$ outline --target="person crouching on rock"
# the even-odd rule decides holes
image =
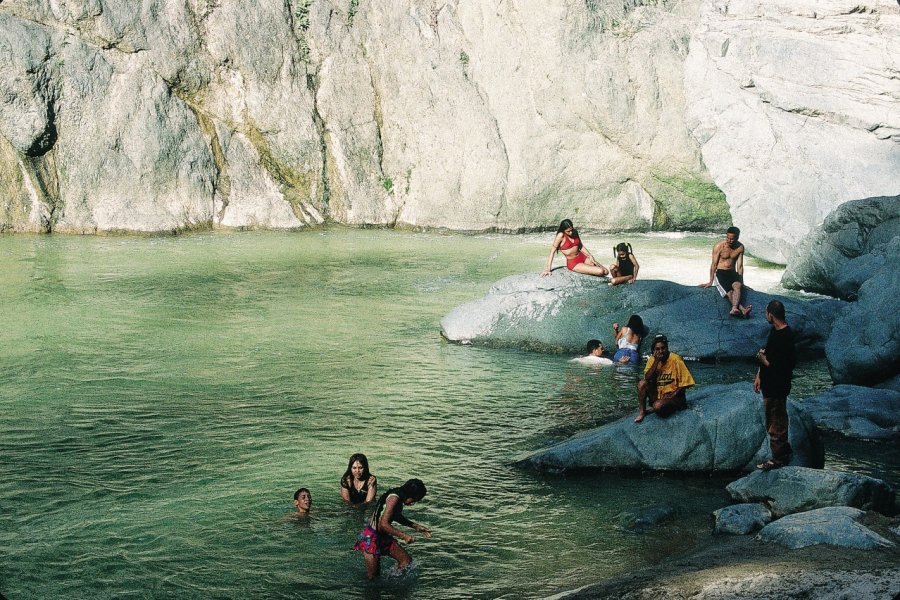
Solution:
[[[409,506],[421,500],[428,493],[424,484],[420,479],[411,479],[398,488],[391,488],[381,496],[376,505],[371,518],[360,535],[354,549],[363,552],[367,578],[372,581],[380,575],[380,559],[384,553],[397,561],[396,572],[401,573],[413,563],[410,555],[394,538],[399,538],[407,544],[413,543],[416,538],[401,531],[392,525],[394,521],[417,531],[427,538],[431,537],[431,531],[424,526],[413,522],[402,514],[404,506]]]
[[[639,265],[630,244],[620,243],[614,247],[614,255],[617,262],[609,266],[610,278],[609,285],[613,286],[625,283],[633,284],[636,281],[639,269]]]
[[[644,371],[644,376],[637,385],[639,408],[639,413],[634,421],[639,424],[649,412],[654,412],[661,418],[666,418],[678,410],[687,408],[685,389],[696,384],[680,355],[669,352],[667,337],[663,335],[657,335],[653,340],[651,357],[648,361]],[[649,401],[650,409],[646,408]]]

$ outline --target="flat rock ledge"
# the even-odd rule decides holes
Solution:
[[[733,472],[752,468],[770,455],[764,424],[762,402],[747,383],[716,385],[688,391],[688,408],[664,420],[651,413],[642,423],[634,423],[631,415],[609,424],[584,432],[551,447],[536,452],[519,461],[520,466],[552,471],[595,469],[689,472],[698,473]],[[824,455],[814,424],[793,402],[789,402],[789,436],[794,452],[792,464],[814,467],[822,467]]]
[[[844,506],[822,508],[800,513],[788,515],[764,527],[757,536],[758,540],[777,543],[792,549],[797,549],[821,544],[864,550],[893,547],[895,544],[856,521],[866,513],[860,509]]]
[[[765,502],[775,518],[795,513],[826,507],[852,507],[864,510],[872,510],[889,515],[895,512],[895,490],[887,482],[860,474],[789,466],[770,471],[756,471],[747,476],[729,484],[726,489],[731,498],[738,502]]]
[[[805,356],[822,356],[839,300],[820,299],[800,300],[748,290],[748,300],[755,308],[749,319],[728,316],[729,305],[713,288],[706,289],[657,280],[640,280],[633,285],[607,286],[607,279],[583,275],[559,268],[546,278],[536,273],[511,276],[494,283],[486,296],[455,308],[441,320],[441,333],[448,341],[553,352],[574,352],[582,349],[587,340],[594,338],[606,341],[611,346],[611,326],[613,322],[625,323],[631,314],[640,314],[649,330],[648,337],[662,332],[668,336],[671,349],[682,356],[703,359],[751,359],[765,341],[770,327],[764,318],[764,307],[769,300],[777,298],[784,302],[789,322],[797,334],[798,347]],[[649,351],[646,342],[641,351]]]
[[[892,441],[900,440],[900,392],[889,389],[878,389],[853,385],[839,385],[816,396],[803,400],[802,406],[820,429],[837,432],[846,437],[865,440]]]

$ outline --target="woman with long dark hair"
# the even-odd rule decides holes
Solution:
[[[343,501],[352,505],[366,504],[373,501],[377,493],[377,478],[370,473],[367,457],[361,453],[356,453],[351,456],[346,470],[340,481],[340,491]]]
[[[560,223],[553,241],[545,269],[540,276],[546,276],[551,273],[553,260],[557,252],[561,252],[566,259],[566,267],[570,270],[580,273],[596,276],[607,276],[609,272],[603,265],[599,264],[582,244],[578,233],[570,219],[564,219]]]
[[[417,539],[413,536],[406,534],[392,525],[395,521],[420,533],[427,538],[431,536],[431,532],[427,527],[413,522],[404,516],[402,511],[405,506],[410,506],[421,500],[428,493],[424,484],[420,479],[410,479],[400,487],[390,489],[382,495],[375,507],[370,521],[366,524],[353,549],[363,552],[367,578],[371,580],[379,577],[381,556],[386,554],[397,562],[396,571],[401,572],[413,562],[408,552],[397,542],[397,538],[410,545]]]
[[[613,357],[613,362],[623,364],[628,363],[637,364],[640,360],[640,356],[638,350],[643,337],[646,335],[646,329],[641,317],[635,314],[630,317],[626,325],[620,328],[618,322],[612,325],[615,336],[615,343],[618,349]]]

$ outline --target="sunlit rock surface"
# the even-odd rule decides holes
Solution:
[[[850,385],[839,385],[820,394],[803,400],[802,406],[805,411],[821,429],[835,431],[849,438],[884,441],[900,440],[900,392],[892,390]]]
[[[823,508],[789,515],[775,521],[764,527],[756,537],[762,541],[775,542],[793,549],[823,544],[863,550],[870,550],[894,546],[894,544],[858,522],[865,513],[859,509],[844,506]]]
[[[831,506],[845,506],[891,514],[895,508],[894,490],[890,484],[878,479],[853,473],[797,467],[785,467],[769,471],[756,471],[745,477],[731,483],[726,488],[733,500],[740,502],[766,502],[775,517],[779,517],[793,513]]]
[[[900,81],[896,76],[897,52],[893,40],[900,39],[900,8],[894,0],[876,0],[871,2],[800,0],[754,0],[738,2],[703,1],[685,67],[685,88],[688,124],[701,147],[704,161],[717,184],[726,193],[735,224],[743,229],[742,239],[756,255],[783,264],[792,256],[793,247],[837,206],[849,200],[897,194],[900,165]]]
[[[662,420],[652,413],[640,423],[633,423],[634,414],[610,424],[582,433],[549,448],[538,451],[521,460],[519,464],[543,470],[558,471],[586,469],[609,469],[642,471],[715,472],[748,469],[769,456],[769,446],[764,425],[764,415],[760,396],[753,393],[748,384],[708,386],[687,391],[688,408]],[[823,464],[823,452],[814,425],[793,402],[789,402],[789,436],[793,451],[792,464],[819,467]]]
[[[631,314],[640,314],[650,332],[640,350],[649,354],[649,340],[654,334],[665,333],[671,350],[685,357],[708,359],[752,358],[765,343],[770,327],[763,317],[765,303],[776,297],[785,303],[788,321],[797,334],[797,348],[803,356],[821,355],[837,302],[829,300],[802,301],[748,290],[747,301],[755,307],[748,320],[729,316],[730,304],[712,288],[706,289],[657,280],[641,280],[632,285],[608,286],[605,279],[582,275],[561,268],[544,278],[537,273],[512,276],[496,282],[484,298],[457,307],[441,320],[441,331],[446,338],[455,342],[517,347],[550,351],[578,351],[591,338],[605,340],[611,348],[612,322],[625,323]]]
[[[0,39],[6,40],[0,76],[0,229],[19,231],[155,231],[215,227],[295,228],[330,220],[342,223],[513,230],[552,226],[565,216],[593,229],[720,228],[735,219],[753,253],[775,260],[840,201],[881,193],[897,171],[898,89],[889,42],[897,37],[897,7],[882,0],[859,7],[837,0],[805,4],[686,2],[457,2],[302,0],[274,3],[145,1],[139,7],[116,0],[83,3],[9,0],[0,4]]]

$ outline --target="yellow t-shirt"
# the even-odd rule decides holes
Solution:
[[[657,378],[657,388],[660,395],[670,393],[679,388],[692,387],[695,383],[683,360],[679,355],[670,352],[668,360],[664,363],[660,365]],[[647,362],[643,374],[647,374],[655,363],[655,357],[651,356]]]

